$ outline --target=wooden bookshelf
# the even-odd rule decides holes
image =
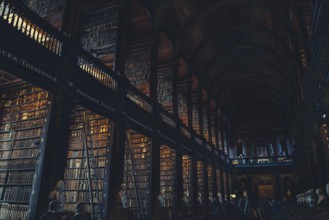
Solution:
[[[203,124],[203,137],[207,140],[209,141],[209,130],[208,121],[209,123],[208,116],[208,110],[207,106],[203,106],[202,108]]]
[[[208,165],[207,168],[208,185],[208,191],[209,193],[213,193],[214,191],[214,176],[213,167],[210,165]]]
[[[191,157],[187,155],[183,155],[182,158],[182,166],[183,190],[185,192],[189,192],[190,196],[192,192],[192,164]]]
[[[149,96],[150,94],[150,72],[151,46],[150,42],[142,42],[144,43],[130,45],[127,49],[126,53],[125,62],[125,73],[124,71],[125,76],[129,79],[132,84],[137,87],[140,91]]]
[[[178,86],[178,116],[181,121],[188,127],[189,126],[188,109],[187,103],[188,95],[188,89],[187,84],[183,84]]]
[[[126,193],[127,191],[128,206],[130,209],[135,211],[135,216],[139,219],[145,219],[149,216],[150,198],[150,190],[151,168],[151,159],[150,155],[151,147],[151,139],[143,135],[132,130],[127,130],[127,139],[125,149],[124,176],[124,182],[127,186]]]
[[[119,15],[118,10],[118,3],[114,4],[108,4],[103,7],[92,10],[82,16],[80,31],[82,33],[81,42],[86,50],[92,53],[96,57],[98,58],[111,68],[114,68],[116,49],[117,35],[118,19]]]
[[[204,195],[205,190],[204,185],[204,169],[203,171],[204,166],[202,161],[197,161],[196,165],[197,171],[197,189],[198,193],[201,193],[202,202],[204,203],[205,199],[205,195]]]
[[[28,210],[32,193],[33,185],[36,180],[36,168],[38,158],[43,151],[43,147],[45,142],[46,136],[45,130],[49,119],[51,104],[51,98],[48,92],[27,83],[19,83],[19,85],[11,85],[8,89],[2,88],[1,94],[0,113],[0,219],[24,219],[28,218]]]
[[[217,193],[221,193],[222,194],[221,190],[222,188],[222,184],[221,180],[222,180],[221,174],[221,170],[220,169],[216,169],[216,179],[217,189]]]
[[[228,199],[229,194],[228,196],[228,182],[227,173],[225,172],[223,172],[223,177],[224,191],[224,197],[225,195]]]
[[[200,127],[199,110],[199,97],[197,96],[193,96],[192,99],[192,126],[194,130],[195,130],[197,134],[201,135]]]
[[[176,157],[175,150],[167,146],[163,145],[160,149],[160,190],[164,189],[165,191],[165,207],[166,207],[170,208],[176,206],[173,204],[175,200],[175,190],[176,184],[175,184],[176,162]]]
[[[173,112],[173,67],[169,66],[171,67],[158,68],[157,77],[157,101],[161,104],[163,108],[172,114]]]
[[[216,140],[216,124],[215,117],[212,113],[210,116],[211,135],[211,143],[215,146],[217,147]]]
[[[109,164],[112,144],[113,126],[110,120],[83,107],[77,106],[72,112],[70,124],[69,142],[68,147],[66,165],[64,176],[66,201],[65,204],[65,209],[73,211],[78,202],[82,202],[86,204],[86,211],[92,214],[95,219],[101,219],[103,214],[102,211],[104,208],[102,205],[105,198],[104,189],[108,184],[106,181],[106,175]]]
[[[220,150],[223,150],[222,138],[221,131],[220,123],[219,123],[217,132],[218,138],[218,145]]]

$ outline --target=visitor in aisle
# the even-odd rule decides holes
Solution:
[[[58,213],[59,205],[58,201],[57,200],[53,200],[49,203],[49,207],[47,212],[43,214],[40,218],[40,220],[60,220],[62,219]]]
[[[89,220],[90,218],[89,213],[85,212],[85,204],[83,203],[78,203],[76,206],[75,211],[75,215],[70,219],[73,220]]]

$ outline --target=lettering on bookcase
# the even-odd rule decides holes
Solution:
[[[100,100],[85,92],[78,88],[76,88],[72,82],[70,82],[68,83],[70,87],[71,87],[75,90],[76,94],[84,98],[85,98],[90,101],[97,104],[98,105],[99,105],[104,108],[110,111],[114,111],[114,108],[110,106],[104,102]]]
[[[33,64],[27,60],[16,55],[6,50],[2,49],[0,49],[0,55],[22,66],[28,69],[29,70],[34,72],[43,77],[56,83],[58,80],[56,77],[49,73],[45,71],[41,68]]]

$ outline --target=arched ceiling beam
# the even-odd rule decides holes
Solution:
[[[215,83],[219,81],[219,82],[224,81],[224,80],[219,79],[223,77],[223,73],[225,77],[225,73],[229,73],[229,70],[233,69],[238,65],[243,65],[252,63],[258,66],[263,66],[268,68],[282,78],[285,83],[283,84],[288,84],[289,80],[289,77],[282,71],[284,70],[279,70],[276,66],[267,62],[263,60],[249,59],[245,59],[247,60],[240,60],[236,62],[233,62],[228,65],[224,66],[223,68],[219,69],[217,74],[210,75],[208,76],[206,82],[204,79],[203,83],[205,87],[209,89],[209,92],[213,90],[214,87],[218,87],[219,86]]]
[[[247,102],[251,100],[267,100],[274,103],[279,106],[282,110],[282,112],[286,113],[286,103],[282,103],[282,100],[278,99],[278,98],[272,95],[267,95],[264,91],[269,90],[265,88],[261,88],[263,89],[258,89],[258,91],[254,90],[254,91],[251,90],[241,89],[233,93],[225,99],[221,108],[223,112],[223,114],[230,118],[231,114],[231,113],[243,103]],[[247,98],[244,96],[248,96]]]
[[[192,63],[195,61],[197,56],[201,54],[204,49],[209,45],[210,45],[209,42],[213,42],[215,40],[220,39],[227,35],[228,35],[233,32],[247,31],[252,33],[253,35],[257,30],[261,33],[263,32],[274,38],[277,42],[281,44],[283,49],[285,49],[286,54],[290,54],[289,47],[289,42],[281,36],[276,32],[262,25],[251,24],[249,25],[242,25],[230,26],[224,29],[219,28],[214,32],[210,35],[207,35],[207,36],[197,47],[194,51],[193,54],[190,59]]]
[[[242,81],[244,82],[248,82],[248,80],[252,79],[255,77],[254,74],[250,73],[252,74],[244,74],[240,76],[235,77],[222,83],[223,85],[219,85],[216,87],[214,88],[217,88],[217,91],[214,90],[208,92],[211,94],[213,94],[213,96],[212,97],[217,100],[218,97],[221,97],[221,93],[222,94],[231,89],[234,88],[234,84],[238,83]],[[285,88],[282,83],[281,83],[275,78],[271,76],[265,75],[261,75],[256,78],[260,81],[265,85],[269,84],[274,85],[275,88],[279,88],[276,90],[281,91],[285,96],[284,92],[285,93],[287,94],[288,90],[288,88]]]
[[[198,72],[198,75],[202,74],[203,78],[207,77],[209,70],[212,70],[212,67],[216,64],[221,63],[221,61],[230,56],[228,55],[234,52],[239,52],[239,56],[241,57],[242,52],[240,51],[244,51],[252,49],[252,51],[247,51],[254,55],[255,54],[255,50],[259,49],[262,50],[262,54],[266,55],[264,54],[270,55],[271,59],[278,61],[277,63],[280,64],[284,65],[283,68],[289,70],[289,69],[288,65],[284,62],[289,62],[284,60],[283,61],[282,57],[270,48],[266,48],[266,47],[262,45],[253,44],[249,44],[245,45],[237,45],[232,47],[226,48],[226,49],[222,51],[218,51],[212,58],[208,63],[204,69]],[[216,68],[216,72],[221,71]],[[234,60],[232,57],[229,59]],[[261,57],[264,58],[264,56]]]
[[[272,13],[282,21],[282,23],[289,27],[289,21],[283,17],[280,11],[271,7],[265,3],[261,0],[227,0],[225,1],[220,1],[215,4],[211,5],[210,6],[210,7],[193,16],[193,18],[189,21],[178,35],[177,47],[179,48],[179,46],[180,42],[184,41],[184,40],[191,31],[195,25],[208,16],[214,13],[218,13],[218,12],[220,8],[229,7],[246,6],[251,6],[265,9]]]
[[[245,92],[255,93],[255,91],[262,91],[260,92],[264,94],[262,95],[267,95],[272,97],[276,97],[278,101],[282,103],[283,105],[287,104],[288,96],[284,94],[281,94],[281,93],[277,88],[272,85],[267,85],[266,87],[262,84],[260,85],[256,85],[252,88],[245,88],[241,87],[232,91],[228,91],[224,94],[223,92],[220,97],[217,97],[217,101],[220,102],[225,103],[225,100],[233,94],[237,92],[242,90]],[[238,101],[242,97],[247,95],[243,93],[241,97],[238,98]]]

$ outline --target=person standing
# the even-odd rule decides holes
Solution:
[[[73,220],[89,220],[90,218],[89,214],[85,212],[85,204],[83,203],[78,203],[76,206],[75,211],[75,215],[70,219]]]
[[[48,211],[41,216],[40,219],[41,220],[60,220],[62,219],[58,213],[59,208],[59,204],[57,200],[52,200],[51,202],[50,200]]]

